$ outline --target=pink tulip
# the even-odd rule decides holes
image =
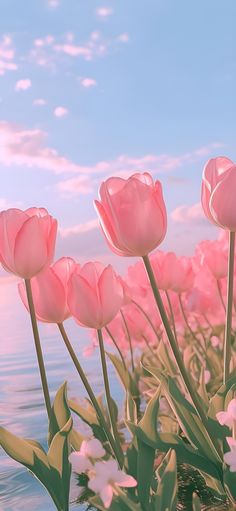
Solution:
[[[194,281],[194,273],[192,263],[192,259],[184,256],[180,257],[175,257],[175,263],[173,259],[173,266],[169,270],[171,277],[172,275],[170,288],[174,291],[178,293],[182,293],[187,291],[192,288]]]
[[[24,279],[29,279],[36,275],[52,263],[54,252],[57,228],[57,222],[53,217],[49,215],[46,209],[33,207],[24,211],[17,209],[9,209],[0,213],[0,260],[4,268],[8,271],[15,274]]]
[[[31,279],[31,284],[37,320],[49,323],[61,323],[68,318],[70,314],[67,303],[67,286],[70,276],[73,271],[76,264],[73,259],[66,257],[62,257],[50,267],[46,269],[36,276]],[[29,309],[25,286],[22,281],[18,286],[18,287],[21,298],[26,308]]]
[[[225,157],[218,157],[208,161],[203,171],[202,190],[202,206],[207,217],[218,226],[231,231],[236,231],[236,215],[235,200],[236,178],[236,165],[229,159]]]
[[[206,264],[213,276],[217,279],[223,278],[227,276],[228,268],[228,252],[223,244],[218,240],[210,241],[209,239],[198,244],[196,251],[196,256],[199,263],[202,268]]]
[[[117,254],[123,256],[145,256],[159,245],[163,240],[165,236],[167,227],[167,221],[166,210],[163,198],[161,184],[158,180],[154,183],[150,173],[136,173],[127,179],[117,178],[110,178],[101,184],[100,191],[100,201],[95,201],[95,205],[105,237],[111,249]]]
[[[174,282],[176,278],[176,273],[177,256],[173,252],[169,252],[165,253],[165,252],[158,251],[153,253],[150,258],[155,276],[156,281],[159,289],[166,290],[172,289]]]
[[[114,271],[111,265],[105,267],[101,264],[96,262],[88,262],[81,269],[78,265],[70,277],[68,285],[68,303],[70,311],[80,325],[91,328],[99,329],[106,325],[115,317],[123,303],[123,287],[120,279]]]

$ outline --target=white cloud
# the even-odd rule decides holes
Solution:
[[[67,115],[69,111],[68,110],[67,108],[60,106],[59,106],[54,109],[54,116],[58,118],[61,118]]]
[[[33,101],[33,105],[38,106],[42,106],[46,105],[46,100],[42,98],[38,98]]]
[[[18,80],[15,85],[15,90],[18,91],[25,91],[32,87],[32,83],[30,79],[20,79],[22,80]]]

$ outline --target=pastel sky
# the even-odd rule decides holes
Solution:
[[[199,202],[202,167],[209,157],[225,154],[232,159],[236,158],[235,135],[235,85],[236,81],[235,34],[236,0],[200,0],[193,2],[186,0],[38,0],[1,0],[0,39],[0,155],[1,177],[0,206],[2,210],[13,206],[23,208],[33,205],[45,206],[59,221],[60,230],[57,246],[57,255],[72,255],[82,262],[91,258],[113,262],[118,269],[127,263],[112,255],[106,246],[98,225],[93,205],[101,181],[111,175],[127,176],[138,170],[149,170],[155,178],[161,179],[169,215],[169,229],[163,248],[191,255],[197,240],[216,236],[217,232],[203,217]]]

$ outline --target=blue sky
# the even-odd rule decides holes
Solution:
[[[61,231],[58,238],[57,255],[73,255],[80,261],[97,258],[113,262],[118,269],[127,263],[110,253],[96,224],[96,217],[92,203],[97,194],[99,183],[111,175],[127,176],[138,170],[150,170],[154,177],[162,180],[169,216],[169,229],[163,248],[191,254],[198,239],[217,236],[216,230],[204,219],[199,204],[202,167],[208,158],[222,154],[236,159],[234,118],[235,114],[235,46],[234,39],[236,8],[235,1],[201,0],[197,2],[166,0],[104,0],[1,0],[0,41],[0,150],[1,180],[0,207],[18,206],[24,208],[33,205],[44,205],[59,221]]]

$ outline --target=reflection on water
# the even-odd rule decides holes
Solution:
[[[36,358],[28,314],[24,309],[15,291],[15,285],[9,285],[6,292],[6,300],[0,299],[0,326],[1,330],[0,351],[0,417],[1,425],[7,428],[14,434],[28,438],[34,438],[46,448],[47,428],[47,419],[45,411]],[[55,511],[55,508],[45,490],[40,484],[28,471],[12,460],[0,449],[0,511]],[[42,344],[51,397],[53,398],[60,385],[66,380],[68,381],[68,392],[71,397],[84,397],[85,393],[72,363],[69,358],[56,327],[47,325],[40,325]],[[88,359],[82,359],[82,353],[83,349],[89,341],[87,331],[76,326],[71,319],[64,324],[75,349],[97,394],[102,391],[98,353],[96,352]],[[121,390],[117,385],[113,385],[113,394],[115,398]],[[71,508],[79,509],[79,505]],[[80,506],[81,511],[84,507]]]

